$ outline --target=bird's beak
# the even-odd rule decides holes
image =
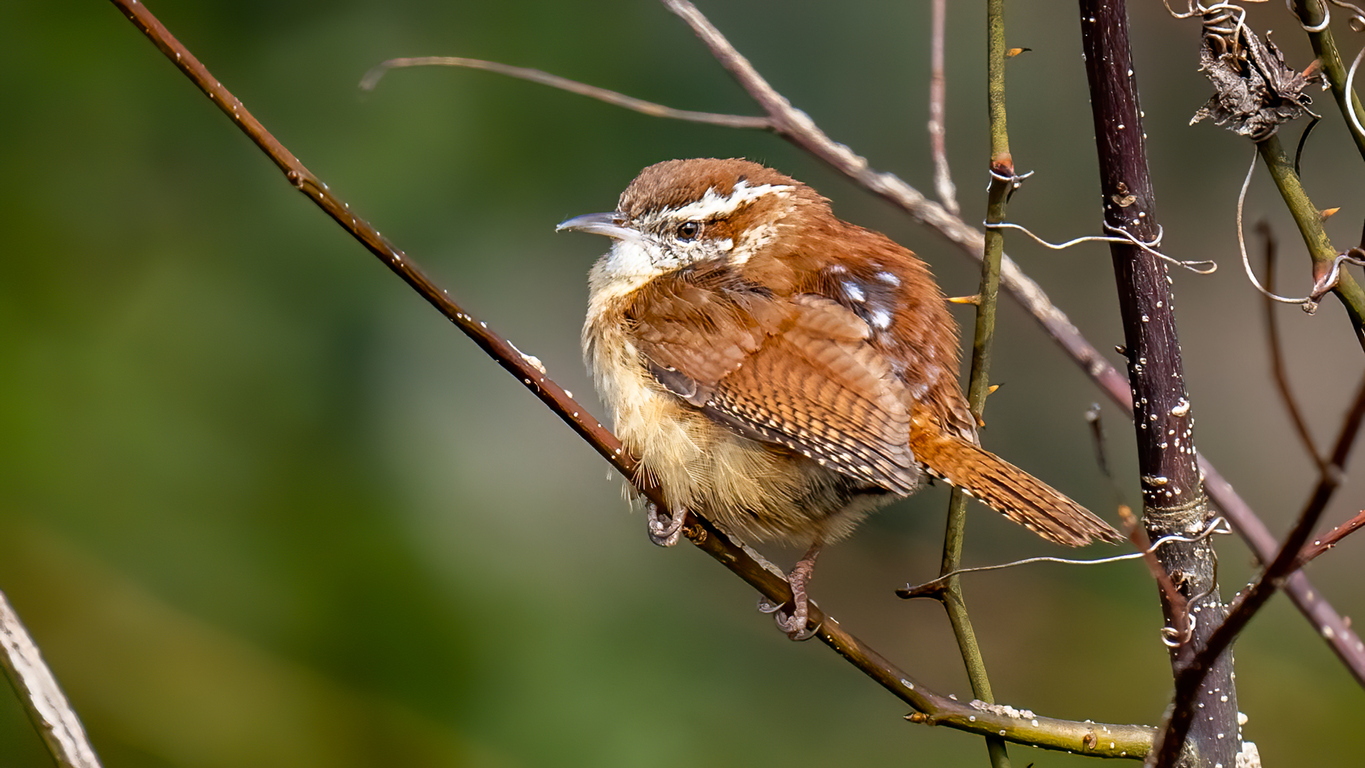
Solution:
[[[615,239],[635,239],[639,236],[636,230],[620,225],[621,214],[613,212],[580,215],[561,222],[556,226],[556,231],[577,231],[606,236]]]

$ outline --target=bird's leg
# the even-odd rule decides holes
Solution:
[[[652,502],[648,502],[646,507],[647,523],[647,532],[651,542],[660,547],[670,547],[674,545],[680,540],[686,515],[686,510],[678,510],[671,514],[662,510]]]
[[[823,544],[822,538],[817,538],[802,558],[787,576],[792,595],[791,610],[788,615],[780,610],[781,606],[773,606],[764,599],[760,597],[759,611],[774,613],[777,626],[793,640],[806,640],[814,636],[816,630],[807,628],[809,613],[809,600],[806,587],[812,577],[815,562]]]

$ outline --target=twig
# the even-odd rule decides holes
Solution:
[[[1231,534],[1231,529],[1227,527],[1225,518],[1218,517],[1202,532],[1194,537],[1171,535],[1145,546],[1143,550],[1119,555],[1090,559],[1065,558],[1050,556],[1037,556],[996,564],[961,568],[917,585],[910,585],[896,590],[897,596],[906,599],[929,598],[937,599],[947,578],[962,575],[1000,570],[1034,564],[1047,563],[1081,566],[1091,566],[1109,564],[1138,559],[1150,559],[1150,555],[1163,545],[1173,541],[1192,542],[1201,540],[1215,534]],[[1120,515],[1131,514],[1131,510],[1122,505]],[[1145,534],[1140,540],[1146,542]]]
[[[1365,527],[1365,510],[1362,510],[1347,522],[1336,527],[1311,543],[1304,546],[1296,559],[1296,567],[1301,567],[1335,546],[1344,538],[1362,527]]]
[[[953,215],[958,215],[960,211],[956,196],[956,190],[951,177],[946,148],[946,122],[945,113],[946,91],[945,64],[946,0],[932,0],[931,8],[930,45],[931,58],[929,92],[930,97],[928,131],[935,170],[934,183],[936,192],[944,207]]]
[[[402,252],[395,249],[308,170],[137,0],[111,0],[162,52],[285,172],[285,177],[500,364],[519,379],[620,472],[631,479],[643,495],[662,505],[662,497],[617,439],[539,369],[534,361],[459,307],[443,290],[436,287]],[[845,659],[917,710],[916,721],[982,734],[1002,735],[1005,739],[1049,749],[1073,751],[1105,757],[1139,757],[1150,749],[1153,730],[1145,726],[1084,723],[1037,717],[1030,712],[978,703],[962,703],[933,693],[842,629],[838,622],[812,605],[812,621],[821,623],[818,636]],[[690,541],[776,602],[790,600],[790,590],[778,569],[703,520],[692,517],[685,528]]]
[[[68,702],[51,671],[44,662],[37,646],[22,624],[4,594],[0,592],[0,645],[3,649],[0,663],[33,723],[40,733],[59,768],[99,768],[100,764],[77,715]]]
[[[1173,647],[1188,642],[1192,631],[1187,600],[1176,587],[1170,575],[1162,565],[1156,554],[1157,547],[1151,545],[1145,531],[1131,509],[1126,505],[1120,505],[1119,512],[1121,522],[1130,540],[1138,550],[1151,575],[1158,585],[1165,602],[1169,605],[1170,622],[1171,626],[1163,629],[1163,638],[1167,645]]]
[[[1186,388],[1166,263],[1131,243],[1112,243],[1111,247],[1135,409],[1134,416],[1143,493],[1143,524],[1151,538],[1203,528],[1212,517],[1196,461],[1192,406]],[[1126,4],[1123,0],[1081,0],[1079,5],[1084,61],[1089,85],[1106,230],[1125,230],[1137,241],[1152,241],[1159,231],[1128,31]],[[1162,593],[1163,612],[1174,635],[1199,643],[1226,612],[1218,595],[1215,554],[1208,542],[1165,546],[1155,554],[1190,606],[1184,613]],[[1200,766],[1234,765],[1241,744],[1238,735],[1236,695],[1230,653],[1218,656],[1209,684],[1198,689],[1199,722],[1186,727]],[[1157,766],[1171,766],[1187,747],[1184,735],[1171,729],[1165,742],[1158,742]],[[1177,672],[1192,650],[1187,642],[1171,646],[1172,666]],[[1171,720],[1186,714],[1177,698]],[[1186,624],[1180,613],[1200,620]]]
[[[767,117],[723,114],[677,109],[629,96],[607,89],[582,83],[539,70],[471,58],[434,56],[430,57],[396,58],[383,62],[367,72],[359,84],[363,90],[373,90],[389,69],[425,66],[446,66],[479,69],[537,83],[602,101],[624,109],[655,117],[735,128],[773,130],[772,121]]]
[[[1269,348],[1273,378],[1278,392],[1299,438],[1315,465],[1321,472],[1326,462],[1317,449],[1297,401],[1291,391],[1284,359],[1275,301],[1267,294],[1264,299],[1267,339]],[[1266,265],[1266,276],[1264,282],[1266,293],[1273,294],[1275,290],[1275,273],[1277,245],[1273,232],[1268,223],[1263,220],[1256,227],[1263,240]]]

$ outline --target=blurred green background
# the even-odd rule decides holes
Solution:
[[[902,722],[906,708],[818,644],[792,645],[754,607],[752,591],[692,548],[654,549],[600,458],[311,204],[107,2],[8,2],[0,30],[0,231],[0,586],[27,622],[109,766],[411,766],[984,765],[980,739]],[[237,2],[153,3],[152,10],[306,164],[478,316],[546,364],[550,373],[600,414],[578,356],[586,271],[604,243],[552,231],[566,216],[607,209],[639,167],[672,156],[745,156],[775,165],[831,195],[841,216],[886,231],[930,260],[949,295],[975,292],[975,267],[934,235],[773,136],[661,121],[489,73],[442,69],[396,71],[368,95],[355,87],[365,70],[391,56],[462,55],[539,68],[686,109],[755,111],[681,23],[653,2]],[[1185,125],[1209,91],[1196,71],[1198,28],[1144,2],[1132,20],[1159,207],[1170,254],[1222,262],[1215,276],[1174,276],[1200,446],[1277,532],[1294,516],[1313,478],[1270,386],[1260,304],[1237,264],[1233,205],[1252,147],[1211,125]],[[1140,564],[1081,569],[1045,565],[967,578],[968,596],[999,700],[1056,717],[1155,723],[1170,691],[1154,588]],[[732,1],[701,6],[774,84],[839,140],[927,191],[927,3]],[[1009,214],[1053,241],[1098,232],[1100,210],[1074,3],[1011,3],[1009,43],[1034,49],[1010,63],[1010,133],[1019,169],[1037,169]],[[968,695],[942,610],[896,600],[891,590],[935,572],[946,492],[936,487],[879,515],[823,558],[813,595],[848,627],[930,686]],[[1354,765],[1365,695],[1281,597],[1251,627],[1237,648],[1240,703],[1268,765]],[[1113,498],[1097,471],[1082,414],[1100,395],[1015,306],[1002,313],[986,444],[1102,512]],[[1340,308],[1330,299],[1316,316],[1281,307],[1294,382],[1321,442],[1328,441],[1364,366]],[[968,220],[980,220],[985,190],[984,25],[979,3],[950,3],[949,151]],[[1012,236],[1008,250],[1102,350],[1120,342],[1110,262],[1103,245],[1050,253]],[[1358,238],[1364,175],[1328,98],[1317,100],[1328,117],[1305,154],[1305,180],[1317,205],[1344,207],[1328,228],[1342,248]],[[978,507],[967,548],[972,565],[1061,552]],[[1309,569],[1324,595],[1346,614],[1364,613],[1358,536]],[[1248,199],[1248,222],[1269,218],[1282,240],[1284,292],[1306,292],[1307,268],[1293,228],[1262,174]],[[25,768],[50,763],[14,697],[0,689],[0,764]],[[1138,500],[1129,427],[1106,402],[1111,451],[1130,503]],[[1253,9],[1300,68],[1312,58],[1282,6]],[[1251,574],[1246,548],[1230,537],[1219,543],[1227,595]],[[1016,765],[1081,766],[1082,758],[1012,747]],[[1360,508],[1363,484],[1348,484],[1327,516],[1334,525]]]

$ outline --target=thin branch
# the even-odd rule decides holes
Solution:
[[[1174,646],[1188,641],[1192,631],[1187,599],[1181,594],[1156,554],[1157,547],[1150,544],[1148,537],[1140,522],[1126,504],[1119,507],[1120,520],[1127,535],[1140,554],[1154,580],[1158,585],[1164,600],[1169,607],[1171,627],[1163,628],[1163,637],[1168,646]]]
[[[945,113],[946,91],[945,64],[946,0],[932,0],[930,35],[931,70],[929,88],[929,113],[928,132],[935,171],[934,182],[936,192],[945,208],[955,216],[961,212],[956,197],[956,190],[950,172],[946,148],[946,122]]]
[[[659,488],[637,471],[639,463],[624,450],[620,442],[539,368],[537,363],[458,306],[443,290],[436,287],[415,264],[378,234],[370,224],[349,212],[349,208],[275,139],[223,85],[137,0],[111,0],[163,53],[282,169],[291,185],[299,189],[500,364],[518,378],[620,472],[631,479],[644,496],[662,505]],[[1002,735],[1005,739],[1048,749],[1072,751],[1096,756],[1137,758],[1150,750],[1153,731],[1149,727],[1075,722],[1039,717],[1028,711],[978,702],[964,703],[933,693],[842,629],[838,622],[812,605],[811,621],[819,623],[818,637],[853,665],[920,712],[911,719],[985,735]],[[686,524],[686,535],[693,543],[775,602],[791,599],[789,587],[777,568],[746,547],[736,543],[706,521],[692,515]]]
[[[955,487],[950,495],[940,572],[944,584],[939,594],[960,650],[973,692],[980,701],[995,703],[986,668],[967,609],[959,578],[952,574],[960,569],[966,526],[967,495]],[[1005,126],[1004,71],[1004,0],[987,0],[988,80],[992,143],[988,168],[991,180],[988,192],[988,222],[999,222],[1005,219],[1008,201],[1016,183]],[[974,421],[980,426],[990,388],[989,373],[995,328],[1004,237],[1000,230],[987,230],[981,267],[968,390],[968,404]],[[1008,768],[1010,761],[1004,740],[996,734],[985,738],[989,756],[993,768]]]
[[[70,705],[52,673],[43,660],[36,644],[26,630],[4,594],[0,593],[0,663],[34,725],[38,730],[59,768],[100,768],[100,763],[77,715]]]
[[[1320,471],[1325,467],[1325,460],[1316,448],[1302,412],[1290,388],[1279,330],[1276,301],[1269,295],[1275,292],[1277,244],[1271,227],[1263,220],[1256,227],[1263,240],[1265,254],[1266,268],[1264,304],[1267,336],[1273,377],[1278,392],[1299,438],[1308,454]]]
[[[1336,527],[1311,543],[1304,546],[1297,558],[1296,566],[1300,568],[1334,547],[1344,538],[1362,527],[1365,527],[1365,510],[1362,510],[1347,522]]]
[[[388,69],[427,66],[443,66],[479,69],[537,83],[602,101],[624,109],[655,117],[734,128],[773,130],[772,121],[767,117],[723,114],[676,109],[603,88],[586,84],[539,70],[471,58],[434,56],[430,57],[397,58],[386,61],[369,70],[361,80],[360,87],[364,90],[373,90]]]

